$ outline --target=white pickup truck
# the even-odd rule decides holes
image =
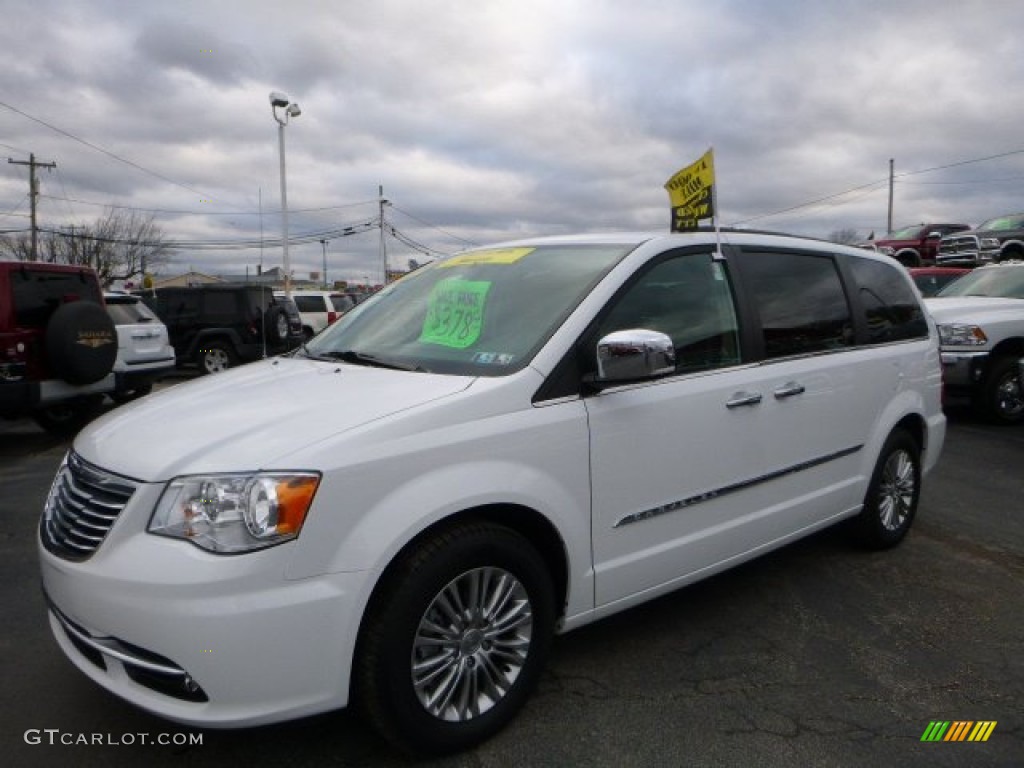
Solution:
[[[1009,425],[1024,422],[1024,261],[1009,261],[982,267],[961,278],[925,302],[939,329],[944,384],[947,395],[968,395],[978,411],[994,422]]]

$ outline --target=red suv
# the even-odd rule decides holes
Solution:
[[[86,267],[15,261],[0,261],[0,417],[12,419],[31,415],[45,430],[62,435],[72,434],[99,412],[105,394],[115,389],[114,366],[118,345],[115,327],[105,308],[101,287],[94,271]]]

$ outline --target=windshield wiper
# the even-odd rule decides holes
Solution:
[[[419,372],[428,372],[423,366],[383,360],[370,354],[353,350],[345,350],[343,351],[329,351],[314,357],[320,359],[339,360],[354,364],[389,369]]]

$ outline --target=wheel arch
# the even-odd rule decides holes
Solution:
[[[205,344],[212,341],[223,341],[231,345],[236,352],[241,344],[241,339],[237,333],[232,328],[216,328],[201,330],[194,336],[190,344],[186,357],[191,360],[195,357],[199,349]]]
[[[900,249],[892,257],[905,266],[914,267],[920,266],[922,261],[920,252],[916,248],[907,247]]]
[[[1020,239],[1005,240],[1000,246],[999,257],[999,261],[1024,258],[1024,242]]]
[[[1005,356],[1018,357],[1024,356],[1024,337],[1013,337],[1002,340],[994,347],[988,358],[990,362]]]
[[[565,543],[552,522],[538,511],[523,505],[511,503],[494,503],[467,508],[431,523],[411,538],[397,551],[384,568],[371,591],[363,612],[364,616],[389,576],[393,573],[404,558],[424,541],[443,531],[468,523],[479,521],[489,522],[509,528],[523,536],[538,552],[545,563],[551,576],[554,589],[558,616],[564,615],[568,586],[569,558]]]

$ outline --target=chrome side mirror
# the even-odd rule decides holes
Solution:
[[[597,345],[598,382],[628,381],[648,379],[675,372],[675,352],[673,343],[669,336],[663,333],[644,329],[630,329],[611,333],[601,338]]]

